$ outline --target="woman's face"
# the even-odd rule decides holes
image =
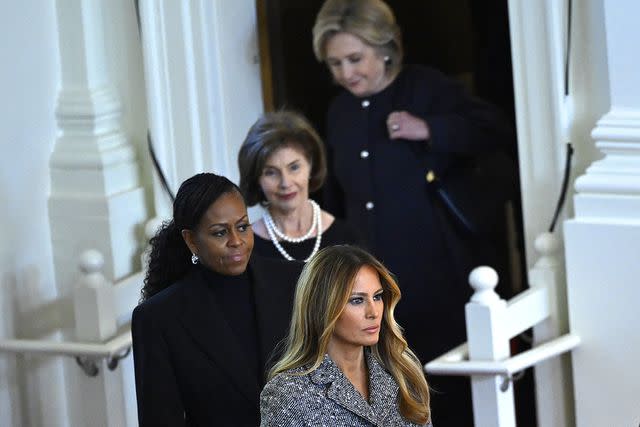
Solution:
[[[267,158],[259,180],[261,188],[272,210],[285,213],[300,207],[307,202],[309,195],[309,180],[312,167],[301,149],[294,146],[286,146],[277,150]]]
[[[384,306],[383,297],[383,288],[376,270],[369,266],[363,266],[359,271],[354,282],[349,298],[344,309],[336,323],[329,346],[335,350],[374,345],[378,342]]]
[[[340,32],[329,38],[325,46],[326,62],[336,82],[358,97],[370,96],[379,92],[387,86],[390,82],[386,72],[386,67],[383,57],[372,47],[356,36],[345,32]]]
[[[230,276],[242,274],[245,270],[254,244],[253,233],[249,221],[245,204],[240,194],[236,190],[219,197],[206,211],[195,230],[183,230],[182,235],[191,252],[198,255],[200,263],[212,270],[221,274]]]

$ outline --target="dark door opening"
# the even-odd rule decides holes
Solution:
[[[515,128],[515,113],[507,0],[384,0],[393,10],[402,31],[405,50],[405,63],[429,65],[463,82],[473,94],[500,107]],[[333,83],[329,72],[324,65],[317,62],[313,54],[311,28],[324,0],[257,0],[262,65],[263,91],[266,111],[284,108],[295,110],[305,115],[324,138],[326,131],[326,113],[330,102],[340,89]],[[523,289],[526,279],[520,201],[516,200],[513,207],[514,224],[510,224],[512,234],[505,245],[510,252],[511,287],[502,295],[506,298]],[[536,420],[532,370],[528,369],[520,381],[515,382],[517,421],[519,426],[536,426]],[[514,353],[524,350],[530,345],[519,338],[513,338]]]

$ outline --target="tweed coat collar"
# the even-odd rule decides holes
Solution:
[[[320,366],[311,373],[311,381],[319,385],[328,385],[327,397],[346,409],[365,419],[375,425],[379,425],[380,421],[385,419],[388,413],[395,405],[399,388],[393,377],[389,374],[368,348],[365,352],[369,373],[369,402],[359,393],[331,358],[326,353]]]

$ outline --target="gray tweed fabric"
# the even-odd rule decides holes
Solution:
[[[403,418],[399,413],[397,401],[399,388],[392,376],[384,369],[373,355],[367,350],[366,354],[369,370],[370,403],[366,401],[327,354],[317,369],[306,375],[298,375],[304,370],[300,368],[281,373],[267,383],[260,396],[261,426],[267,427],[313,426],[341,427],[376,426],[394,427],[405,426],[418,426]]]

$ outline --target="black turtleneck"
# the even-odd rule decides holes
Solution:
[[[253,286],[246,271],[240,275],[234,276],[223,275],[208,269],[203,268],[205,279],[217,305],[231,329],[237,337],[240,344],[246,350],[247,360],[255,365],[259,385],[263,386],[263,364],[259,350],[259,339],[256,320],[254,291]]]

